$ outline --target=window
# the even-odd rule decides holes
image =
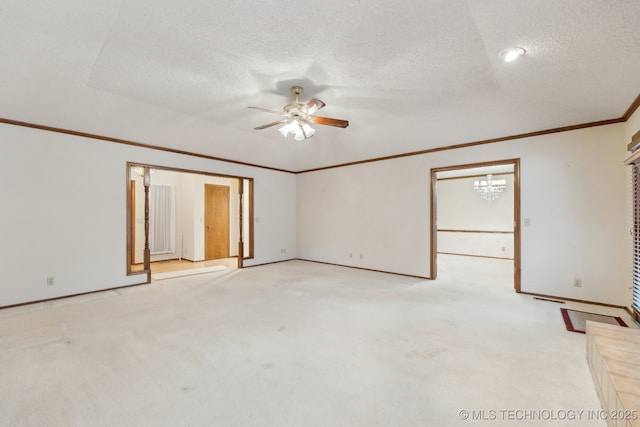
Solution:
[[[633,244],[632,294],[632,300],[631,304],[636,320],[640,319],[640,130],[632,138],[631,142],[626,148],[633,153],[625,162],[632,167],[632,181],[633,225]]]
[[[632,307],[635,313],[636,320],[640,312],[640,165],[637,163],[633,163],[632,166],[633,170],[632,175],[633,201],[633,276]]]

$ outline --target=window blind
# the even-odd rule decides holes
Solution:
[[[636,313],[640,313],[640,167],[637,163],[633,163],[632,166],[633,170],[632,174],[633,202],[633,279],[632,306]]]

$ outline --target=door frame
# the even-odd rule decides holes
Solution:
[[[431,254],[430,265],[430,278],[434,280],[437,278],[437,173],[447,171],[502,165],[513,165],[514,169],[514,273],[514,289],[516,293],[521,293],[521,226],[520,169],[520,158],[509,159],[467,164],[456,165],[444,167],[431,168],[430,226],[431,234],[430,250]]]
[[[129,221],[130,219],[129,232],[134,237],[131,241],[128,255],[130,260],[130,265],[135,265],[135,249],[136,251],[135,242],[136,227],[135,220],[135,216],[136,214],[135,209],[136,187],[136,180],[129,180],[130,184],[130,193],[128,199],[130,206]]]
[[[242,254],[243,258],[238,257],[238,268],[243,268],[243,261],[253,259],[254,257],[254,178],[250,177],[230,175],[197,170],[170,167],[158,165],[127,161],[126,166],[126,264],[127,276],[141,275],[144,274],[148,277],[146,283],[151,283],[151,273],[150,260],[146,256],[143,269],[138,271],[133,271],[131,262],[135,236],[132,235],[132,222],[136,220],[132,218],[132,209],[136,209],[132,204],[132,195],[130,182],[132,177],[131,173],[132,167],[139,167],[144,168],[145,172],[151,169],[185,173],[231,179],[237,179],[240,187],[244,188],[243,186],[246,181],[247,187],[247,191],[239,192],[238,197],[243,197],[246,193],[248,206],[247,213],[248,218],[246,219],[247,227],[244,227],[243,218],[246,218],[240,208],[238,221],[240,229],[240,235],[243,236],[243,240],[249,239],[248,246],[248,254]],[[145,217],[145,240],[148,240],[148,219]],[[145,211],[148,211],[148,200],[145,196]],[[145,187],[145,195],[148,191],[148,187]],[[230,193],[230,198],[234,196]]]

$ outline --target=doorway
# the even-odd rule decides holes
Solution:
[[[127,163],[127,275],[146,274],[148,283],[159,274],[185,270],[208,269],[218,266],[230,268],[242,268],[244,260],[253,259],[253,179],[188,170]],[[165,206],[170,215],[164,217],[163,227],[154,212],[158,213],[158,202],[154,203],[153,194],[165,188],[172,196]],[[158,238],[165,233],[172,244],[164,248],[159,248]],[[205,201],[209,189],[209,202]]]
[[[437,279],[439,254],[446,266],[474,266],[481,274],[486,271],[502,271],[507,281],[512,284],[516,292],[520,292],[520,194],[519,159],[505,160],[436,168],[431,170],[431,279]],[[493,196],[482,193],[483,185],[492,180],[504,184],[504,189]]]
[[[229,257],[229,218],[230,214],[229,199],[229,187],[220,185],[210,184],[205,184],[204,213],[205,258],[205,261]]]

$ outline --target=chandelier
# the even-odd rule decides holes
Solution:
[[[476,180],[474,183],[474,192],[479,193],[480,197],[486,200],[491,201],[497,199],[500,195],[507,187],[506,180],[502,179],[494,180],[492,174],[488,174],[485,180]]]

